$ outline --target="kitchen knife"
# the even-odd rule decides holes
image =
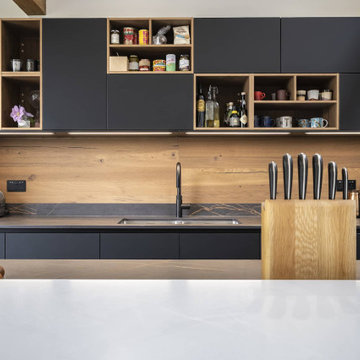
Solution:
[[[346,200],[348,199],[348,172],[347,168],[342,168],[342,173],[343,191],[343,199]]]
[[[336,196],[336,192],[337,172],[337,166],[335,162],[333,161],[332,161],[328,163],[328,180],[329,194],[329,198],[330,200],[334,200]]]
[[[299,194],[299,199],[304,200],[305,200],[306,196],[307,185],[308,169],[308,160],[306,154],[302,153],[301,152],[298,156],[298,174]]]
[[[283,157],[283,166],[284,186],[284,196],[287,200],[291,199],[292,186],[293,174],[293,160],[290,154],[286,153]]]
[[[273,161],[272,160],[269,164],[269,176],[270,194],[270,199],[274,200],[276,199],[277,187],[277,177],[278,173],[277,164]]]
[[[313,171],[313,196],[315,200],[319,200],[321,197],[322,182],[323,170],[323,160],[321,155],[316,153],[313,157],[312,159]]]

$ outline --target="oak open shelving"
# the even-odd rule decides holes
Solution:
[[[42,19],[0,19],[1,31],[1,53],[0,66],[1,70],[0,85],[1,90],[0,113],[1,120],[0,125],[0,130],[25,131],[42,130]],[[23,105],[27,111],[35,115],[37,110],[30,103],[30,92],[36,90],[40,92],[39,127],[19,128],[10,116],[11,110],[15,105]],[[39,66],[38,71],[27,72],[25,68],[26,59],[33,59],[39,62]],[[23,64],[20,72],[12,72],[10,60],[13,58],[21,59]]]
[[[107,70],[108,74],[179,74],[193,73],[193,18],[109,18],[107,22]],[[123,56],[138,55],[139,59],[143,58],[150,59],[152,69],[152,61],[160,58],[165,60],[166,54],[176,54],[176,67],[178,70],[178,63],[180,55],[184,54],[189,55],[190,61],[190,71],[181,71],[177,70],[172,72],[166,71],[162,72],[146,71],[110,71],[110,56]],[[173,44],[174,39],[172,28],[166,35],[168,43],[160,45],[153,44],[152,38],[160,28],[167,25],[175,26],[188,25],[190,32],[190,44]],[[145,45],[136,44],[132,45],[123,44],[122,29],[127,26],[131,26],[140,29],[144,28],[149,30],[149,44]],[[110,44],[110,33],[112,29],[118,29],[120,32],[120,44]]]
[[[339,130],[339,74],[194,74],[194,130],[199,131],[262,131],[266,130],[277,131],[308,131]],[[207,93],[207,89],[209,85],[216,85],[219,89],[219,93],[217,97],[220,107],[220,118],[222,126],[226,103],[231,101],[235,103],[238,98],[237,94],[242,91],[246,92],[246,98],[248,113],[248,128],[231,128],[223,126],[219,128],[209,128],[197,127],[196,120],[196,98],[200,84],[203,86],[203,91],[205,98]],[[274,119],[281,116],[292,116],[294,120],[302,118],[323,117],[329,121],[329,126],[322,128],[304,128],[295,126],[295,120],[292,128],[268,127],[255,127],[254,122],[254,115],[264,116],[269,115]],[[333,100],[328,101],[322,100],[308,100],[302,101],[296,100],[296,92],[301,89],[305,90],[314,89],[331,89],[333,92]],[[289,96],[289,100],[271,100],[271,93],[279,89],[287,89]],[[264,100],[254,100],[254,91],[261,91],[266,93]]]

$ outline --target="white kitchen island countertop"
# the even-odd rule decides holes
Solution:
[[[360,337],[360,281],[272,281],[250,280],[0,280],[0,359],[73,360],[111,359],[134,360],[182,360],[287,359],[348,359],[359,359],[358,345]]]

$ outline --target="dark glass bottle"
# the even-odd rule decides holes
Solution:
[[[245,92],[241,92],[240,107],[238,111],[239,112],[240,122],[240,127],[242,127],[243,128],[248,126],[248,119],[247,115],[246,102],[245,98],[246,94]]]
[[[197,127],[205,127],[205,99],[202,91],[202,87],[200,84],[199,91],[199,92],[196,105],[197,115],[197,122],[196,120]]]

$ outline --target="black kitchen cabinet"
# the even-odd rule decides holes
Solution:
[[[178,74],[174,75],[166,74],[134,74],[130,75],[123,74],[119,75],[108,75],[108,128],[114,130],[168,131],[187,130],[193,130],[193,75],[189,74]]]
[[[5,256],[5,235],[4,233],[0,233],[0,259],[3,259]]]
[[[6,258],[9,259],[99,259],[99,233],[6,233]]]
[[[260,231],[233,232],[226,232],[222,231],[218,232],[214,231],[202,231],[202,232],[180,233],[180,258],[183,259],[260,259]]]
[[[155,233],[139,232],[137,233],[102,233],[100,236],[100,258],[105,259],[179,259],[179,233]]]
[[[360,18],[286,18],[281,20],[281,72],[290,72],[329,73],[334,72],[353,73],[360,72],[360,48],[358,45],[360,42]]]
[[[43,19],[43,128],[47,130],[106,130],[106,34],[107,28],[106,19]]]
[[[200,73],[259,73],[263,72],[274,73],[280,72],[280,18],[198,18],[194,20],[194,27],[195,39],[194,44],[195,56],[195,72]]]
[[[358,103],[358,93],[360,86],[360,74],[341,74],[340,77],[340,126],[341,130],[360,130],[360,107]]]

